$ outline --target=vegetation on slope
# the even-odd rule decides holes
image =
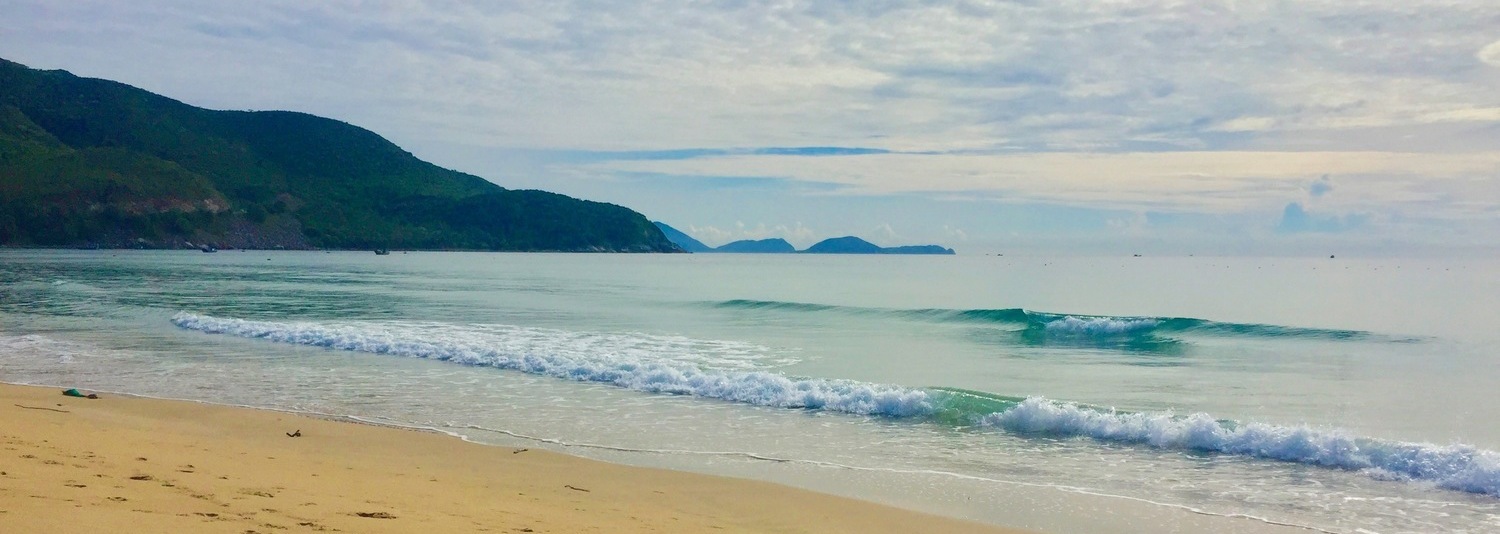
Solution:
[[[663,252],[679,250],[644,216],[617,205],[583,201],[543,191],[508,190],[480,178],[426,163],[372,132],[342,122],[301,113],[281,111],[254,112],[205,110],[116,82],[76,77],[64,71],[39,71],[0,58],[0,244],[20,246],[178,246],[185,241],[237,247],[391,248]]]

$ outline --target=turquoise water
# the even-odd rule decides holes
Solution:
[[[613,461],[764,479],[944,514],[1053,532],[1321,530],[1331,532],[1500,531],[1500,405],[1494,388],[1499,375],[1500,263],[1490,260],[1221,258],[1087,258],[399,253],[68,251],[0,250],[0,380],[317,412],[441,430],[485,443],[548,448]]]

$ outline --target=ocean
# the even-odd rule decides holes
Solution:
[[[549,449],[608,461],[765,480],[940,514],[1050,532],[1500,532],[1500,261],[1486,259],[735,255],[279,252],[3,250],[0,254],[0,381],[297,411],[436,430],[481,443]]]

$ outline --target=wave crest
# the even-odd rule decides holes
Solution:
[[[1443,488],[1500,497],[1500,454],[1464,445],[1440,445],[1398,442],[1352,436],[1342,430],[1252,423],[1239,425],[1217,420],[1202,412],[1180,417],[1170,413],[1127,413],[1105,411],[1032,397],[1007,410],[981,417],[978,424],[1022,434],[1078,437],[1157,448],[1221,453],[1366,472],[1375,477],[1429,482]]]
[[[1127,335],[1148,331],[1155,328],[1160,324],[1159,320],[1147,318],[1082,317],[1072,316],[1065,316],[1061,318],[1040,323],[1045,332],[1052,335],[1089,337],[1103,337]]]
[[[865,415],[907,417],[929,414],[933,408],[925,391],[844,380],[792,378],[771,372],[705,368],[702,362],[715,360],[689,350],[678,352],[670,359],[656,352],[661,346],[640,346],[640,341],[653,336],[625,335],[625,342],[602,342],[619,336],[600,333],[579,341],[575,333],[507,327],[494,331],[455,330],[445,325],[347,325],[298,322],[285,323],[213,317],[182,312],[171,318],[173,323],[182,328],[209,333],[344,350],[422,358],[504,369],[571,380],[604,383],[637,391],[704,397],[772,407],[818,409]]]

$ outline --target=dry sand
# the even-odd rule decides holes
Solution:
[[[278,412],[108,395],[96,400],[64,397],[60,390],[0,384],[0,533],[155,532],[275,533],[280,532],[740,532],[975,532],[1017,532],[761,482],[610,464],[539,450],[520,450],[472,444],[445,435],[315,418]]]

